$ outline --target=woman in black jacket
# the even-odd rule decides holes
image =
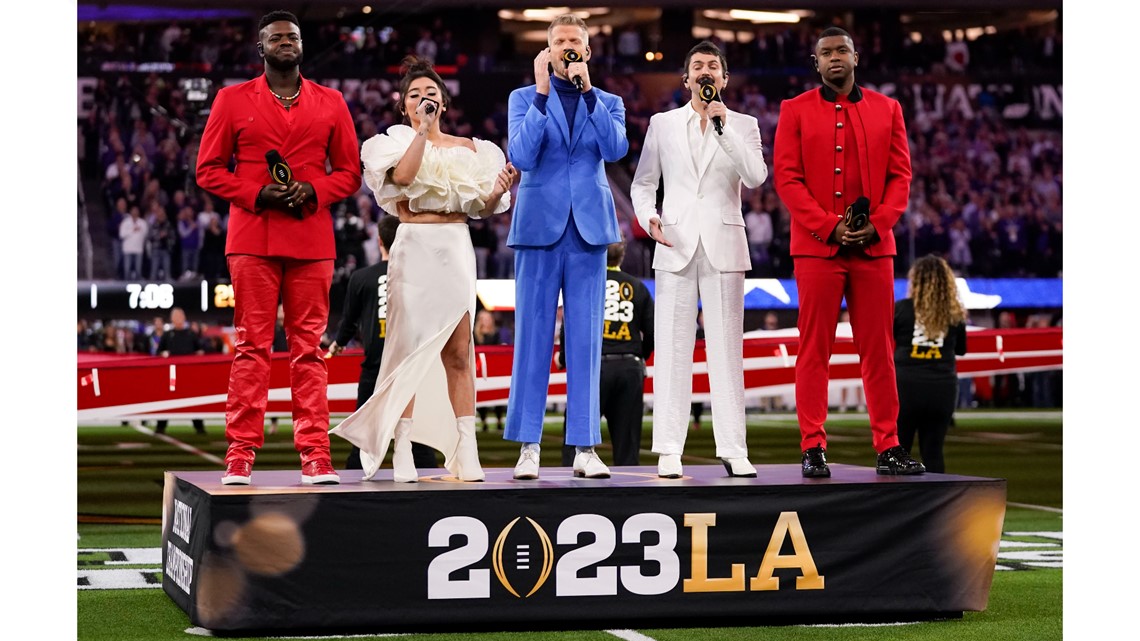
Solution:
[[[894,324],[896,377],[899,397],[898,435],[901,446],[910,452],[917,433],[921,458],[929,472],[943,473],[945,469],[943,446],[957,404],[958,386],[955,358],[966,353],[965,310],[958,297],[955,277],[948,264],[938,256],[926,256],[914,262],[909,274],[908,297],[896,303]]]

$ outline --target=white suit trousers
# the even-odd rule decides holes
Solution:
[[[692,396],[693,362],[699,298],[703,308],[708,371],[716,455],[721,458],[747,458],[743,373],[743,304],[744,272],[719,272],[711,264],[699,241],[691,261],[679,272],[655,270],[655,346],[653,376],[653,453],[682,455],[688,430]]]

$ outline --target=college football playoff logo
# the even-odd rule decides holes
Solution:
[[[525,517],[534,531],[521,529],[512,536],[512,530],[522,517],[517,517],[504,528],[495,541],[492,556],[493,569],[500,583],[514,596],[521,598],[529,597],[538,591],[549,578],[554,562],[553,545],[548,535],[539,524],[529,517]],[[512,583],[510,576],[526,584],[533,582],[533,587],[522,597]]]

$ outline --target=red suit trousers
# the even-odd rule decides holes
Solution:
[[[892,256],[872,258],[859,253],[842,251],[833,258],[797,256],[793,260],[799,299],[798,325],[800,344],[795,373],[795,391],[797,415],[801,433],[801,450],[827,446],[825,424],[828,408],[829,363],[833,348],[842,300],[846,298],[854,342],[860,361],[860,368],[873,437],[873,448],[880,453],[899,444],[897,434],[897,421],[899,406],[893,357],[894,276]]]
[[[290,356],[289,362],[294,442],[302,463],[330,458],[327,367],[320,344],[329,318],[329,296],[334,260],[304,260],[246,255],[229,255],[228,264],[234,288],[235,355],[229,379],[226,415],[227,460],[240,459],[251,461],[264,442],[264,424],[270,378],[270,360],[279,300],[282,306]]]

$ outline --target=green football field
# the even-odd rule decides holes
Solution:
[[[1062,421],[1060,412],[960,412],[947,440],[946,457],[948,473],[1007,479],[1008,504],[998,562],[987,609],[947,621],[867,626],[795,626],[477,633],[401,634],[399,638],[443,640],[486,639],[680,641],[715,639],[832,640],[837,641],[874,640],[955,641],[1046,640],[1062,638]],[[94,587],[77,589],[77,638],[81,640],[153,640],[189,639],[211,634],[195,627],[159,587],[115,588],[114,573],[126,570],[156,579],[162,578],[158,553],[163,471],[221,470],[226,445],[220,423],[207,423],[207,435],[196,435],[188,422],[172,422],[165,436],[157,436],[144,426],[80,426],[77,433],[77,565],[79,581]],[[750,414],[748,441],[751,461],[757,465],[799,463],[798,428],[793,414]],[[870,467],[875,463],[866,415],[834,414],[829,423],[828,461]],[[287,421],[282,421],[278,434],[268,435],[254,470],[300,469]],[[517,444],[504,441],[500,431],[478,432],[481,461],[485,467],[512,467],[517,457]],[[701,429],[689,431],[684,462],[690,465],[715,464],[712,430],[706,419]],[[561,420],[551,416],[543,438],[542,465],[560,466]],[[345,441],[333,437],[333,457],[339,467],[348,453]],[[642,465],[656,464],[655,455],[643,450]],[[318,638],[383,638],[387,635]],[[599,447],[603,460],[610,460],[605,445]],[[649,445],[649,421],[642,442]]]

